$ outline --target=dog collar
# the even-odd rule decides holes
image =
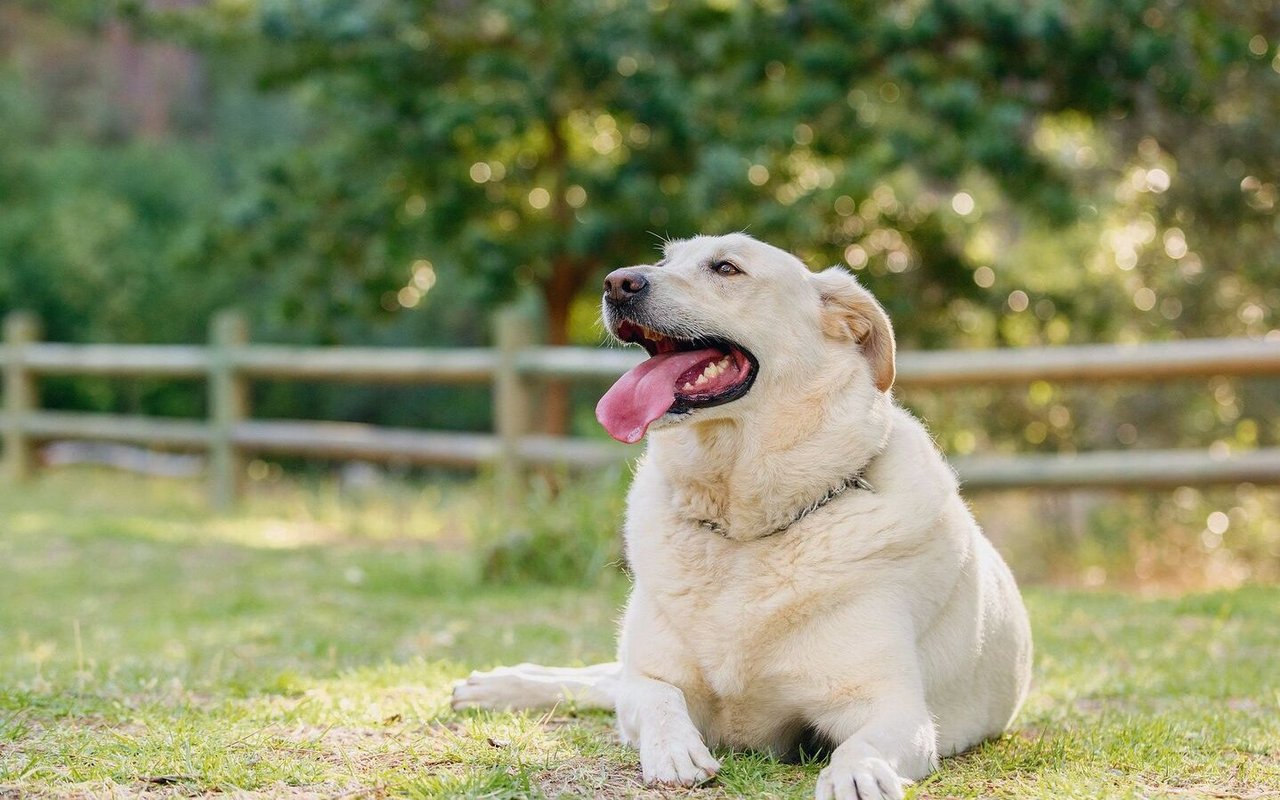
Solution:
[[[847,478],[839,484],[831,488],[822,496],[793,515],[791,520],[758,538],[763,538],[783,533],[811,514],[820,509],[851,489],[856,489],[873,492],[873,487],[860,473]],[[700,526],[725,538],[729,538],[723,525],[712,520],[702,519],[694,521]]]

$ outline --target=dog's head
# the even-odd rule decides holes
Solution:
[[[615,439],[637,442],[648,429],[697,420],[742,418],[768,404],[797,403],[824,387],[851,384],[871,394],[888,392],[894,378],[894,340],[891,325],[880,304],[848,273],[836,267],[813,274],[795,256],[742,234],[702,236],[667,244],[660,262],[615,270],[606,278],[602,314],[608,330],[621,341],[643,345],[651,357],[618,380],[597,405],[597,417]]]

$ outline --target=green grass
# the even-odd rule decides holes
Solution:
[[[691,791],[642,789],[635,755],[615,743],[609,716],[563,708],[546,715],[449,712],[449,684],[471,669],[524,660],[571,664],[610,658],[616,610],[626,591],[622,580],[605,581],[592,588],[480,584],[459,532],[466,516],[486,513],[477,489],[464,486],[405,489],[381,503],[314,489],[258,494],[241,515],[215,520],[201,511],[197,487],[61,470],[26,488],[0,487],[0,797],[244,794],[268,797],[524,797],[528,796],[809,797],[818,765],[786,766],[754,754],[723,754],[724,771],[714,785]],[[915,789],[915,797],[1280,797],[1280,588],[1248,587],[1234,591],[1160,599],[1043,589],[1026,591],[1037,637],[1035,692],[1010,735],[956,759]]]

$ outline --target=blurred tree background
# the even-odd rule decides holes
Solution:
[[[485,343],[492,306],[513,301],[540,315],[550,343],[596,343],[598,281],[610,267],[649,260],[660,238],[744,228],[819,265],[846,263],[888,306],[904,349],[1108,342],[1223,336],[1280,337],[1280,230],[1275,213],[1280,154],[1280,7],[1269,1],[1191,4],[1174,0],[921,0],[917,2],[585,0],[73,0],[58,3],[6,0],[0,11],[0,306],[39,312],[50,340],[201,342],[211,312],[232,304],[248,310],[259,341],[404,345]],[[1048,386],[939,396],[906,392],[903,400],[927,416],[948,452],[1188,445],[1245,448],[1280,442],[1280,391],[1275,382],[1216,379],[1156,391]],[[325,388],[256,386],[255,408],[264,416],[333,418],[464,430],[488,426],[486,392],[454,389]],[[203,410],[198,386],[51,379],[46,406],[192,415]],[[542,411],[548,430],[593,434],[593,389],[550,388]]]

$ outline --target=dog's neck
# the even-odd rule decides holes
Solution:
[[[873,391],[855,391],[829,385],[814,388],[807,402],[789,402],[758,410],[743,420],[716,420],[678,427],[651,437],[649,458],[663,471],[678,515],[713,529],[727,538],[743,541],[766,537],[791,524],[799,513],[848,479],[860,474],[883,447],[890,431],[892,402],[888,395]]]

